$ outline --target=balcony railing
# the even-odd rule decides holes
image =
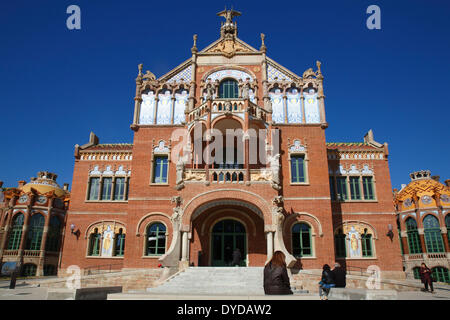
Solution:
[[[4,256],[17,256],[18,254],[18,250],[5,250],[3,253]]]
[[[249,101],[247,111],[245,105],[245,99],[238,98],[234,99],[229,99],[220,98],[212,100],[211,105],[211,114],[228,114],[248,112],[250,116],[256,119],[260,119],[267,122],[267,111],[263,108]],[[190,122],[200,118],[207,114],[207,110],[208,102],[205,102],[193,110],[188,114],[188,121]]]
[[[241,167],[236,165],[236,168],[230,167],[209,168],[209,177],[208,181],[211,183],[245,183],[247,180],[246,175],[247,169]],[[271,182],[271,176],[272,178],[271,170],[266,168],[262,168],[258,169],[249,169],[250,176],[249,177],[251,182],[264,183],[264,182],[268,183]],[[206,170],[204,168],[200,169],[186,168],[186,169],[183,181],[188,182],[207,182],[206,174]]]
[[[211,178],[211,182],[216,183],[244,183],[244,179],[246,170],[242,169],[211,169],[210,172]]]
[[[39,250],[25,250],[24,252],[24,256],[27,257],[39,257],[41,253],[41,251]]]

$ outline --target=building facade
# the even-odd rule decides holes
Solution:
[[[288,267],[296,269],[321,269],[323,264],[340,261],[349,268],[363,269],[376,264],[385,275],[401,278],[403,274],[399,243],[386,235],[390,226],[395,225],[395,214],[392,198],[387,145],[376,142],[370,130],[361,143],[326,143],[325,131],[328,126],[325,115],[323,76],[320,62],[299,76],[268,57],[263,34],[259,51],[237,37],[236,11],[226,10],[217,14],[225,18],[220,29],[220,38],[202,50],[197,49],[195,34],[190,58],[159,78],[139,64],[134,101],[134,113],[131,128],[134,132],[133,144],[101,144],[93,132],[87,145],[75,145],[75,165],[61,269],[77,264],[82,268],[104,265],[125,269],[196,266],[222,266],[231,264],[231,253],[239,247],[243,266],[263,266],[275,250],[284,251]]]
[[[450,180],[445,180],[445,185],[439,182],[439,176],[431,176],[430,170],[416,171],[410,174],[411,181],[408,185],[403,185],[400,191],[394,189],[394,199],[397,215],[397,225],[400,235],[403,263],[407,278],[413,278],[420,279],[419,268],[423,262],[433,271],[433,276],[436,281],[450,283],[450,249],[449,237],[450,223]]]
[[[22,276],[48,276],[55,275],[60,267],[62,243],[64,239],[64,228],[66,220],[66,214],[70,198],[67,183],[62,189],[56,182],[57,175],[49,172],[44,171],[38,173],[37,178],[32,178],[30,182],[20,181],[17,188],[9,188],[1,189],[3,183],[0,182],[0,262],[3,272],[17,268]]]

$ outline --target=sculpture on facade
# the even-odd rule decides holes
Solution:
[[[184,180],[183,182],[184,174],[185,164],[182,158],[183,157],[179,157],[176,166],[176,189],[179,190],[183,188],[184,186]]]
[[[275,156],[270,155],[269,154],[268,159],[270,163],[270,167],[272,172],[272,187],[277,190],[281,190],[280,179],[280,161],[279,163],[280,154],[276,154]]]

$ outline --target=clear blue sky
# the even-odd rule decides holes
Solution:
[[[265,33],[268,56],[300,75],[320,59],[325,79],[326,113],[329,124],[326,134],[328,142],[361,142],[365,133],[372,128],[377,142],[388,142],[390,153],[389,161],[393,188],[409,182],[409,172],[427,168],[444,180],[450,178],[449,162],[450,156],[449,129],[450,106],[448,101],[450,89],[450,0],[412,0],[378,1],[352,0],[263,2],[241,1],[158,1],[53,0],[27,1],[0,1],[0,110],[2,137],[0,141],[0,178],[7,187],[16,186],[19,179],[28,180],[41,170],[49,170],[59,174],[59,184],[72,182],[74,144],[86,144],[91,130],[98,135],[101,143],[132,142],[132,132],[129,127],[132,122],[137,65],[141,62],[158,77],[175,67],[189,57],[193,34],[198,33],[198,48],[203,48],[218,38],[221,18],[216,16],[217,12],[232,5],[244,14],[237,18],[240,38],[256,48],[260,46],[260,32]],[[71,31],[66,28],[66,8],[73,3],[81,7],[81,31]],[[381,30],[367,30],[366,25],[366,7],[375,3],[381,7]]]

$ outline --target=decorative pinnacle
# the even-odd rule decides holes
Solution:
[[[143,64],[142,63],[138,65],[138,69],[139,71],[138,76],[142,76]]]

